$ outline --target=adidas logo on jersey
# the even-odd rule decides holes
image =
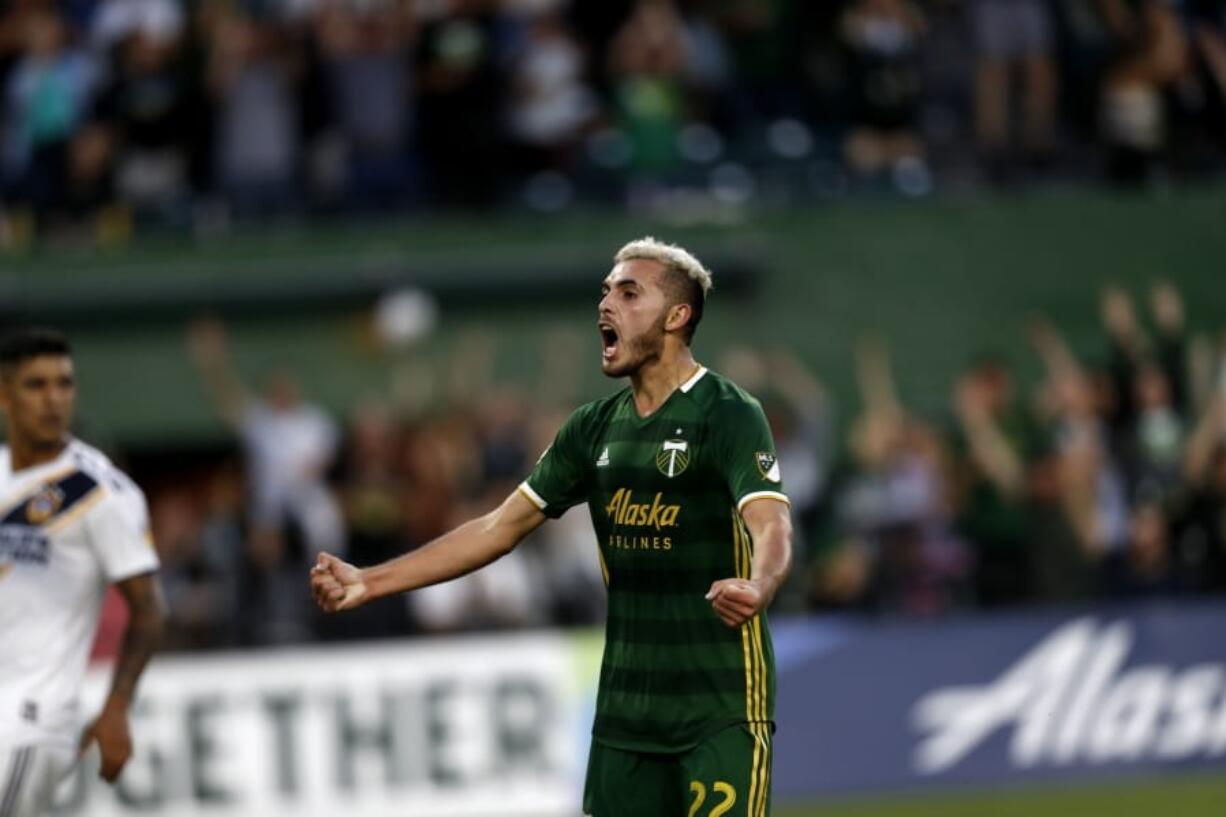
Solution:
[[[596,462],[596,467],[607,467],[610,463],[610,455],[608,446],[605,446],[601,454]]]

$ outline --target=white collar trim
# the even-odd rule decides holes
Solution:
[[[679,387],[682,393],[688,393],[708,371],[706,367],[700,365],[698,371],[689,379]]]

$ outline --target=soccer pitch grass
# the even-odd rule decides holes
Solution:
[[[1226,774],[1215,777],[1182,777],[1168,780],[1141,782],[1129,781],[1089,788],[1035,791],[1014,790],[998,793],[970,793],[955,795],[900,795],[892,799],[848,800],[804,806],[780,805],[773,809],[775,817],[1159,817],[1223,817],[1226,813]]]

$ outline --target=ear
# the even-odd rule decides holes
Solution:
[[[692,309],[690,305],[686,303],[678,303],[670,307],[666,316],[665,327],[666,331],[674,332],[682,329],[690,320],[692,316]]]

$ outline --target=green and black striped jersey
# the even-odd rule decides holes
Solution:
[[[630,388],[582,407],[569,418],[520,490],[551,518],[586,500],[599,538],[600,556],[609,598],[606,639],[593,734],[601,743],[635,751],[680,752],[733,723],[772,721],[774,705],[773,651],[764,615],[736,629],[726,626],[704,597],[714,580],[750,576],[753,545],[739,513],[746,504],[763,498],[786,502],[771,434],[759,402],[726,378],[702,368],[649,417],[638,417]]]

